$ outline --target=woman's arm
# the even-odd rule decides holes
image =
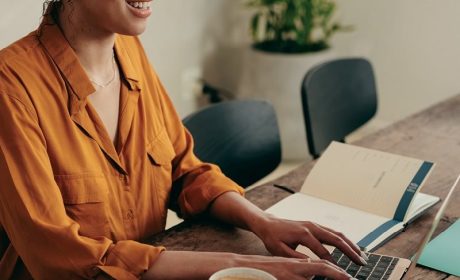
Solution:
[[[207,279],[215,272],[222,269],[230,267],[250,267],[260,269],[269,272],[278,279],[301,280],[309,279],[315,275],[319,275],[327,277],[331,279],[344,280],[353,279],[345,271],[327,261],[322,260],[318,261],[312,261],[308,259],[302,259],[275,257],[240,255],[228,253],[193,252],[177,251],[165,251],[148,271],[143,276],[143,280],[157,279],[168,280],[184,279],[191,280],[203,280]]]
[[[232,192],[227,192],[217,198],[213,203],[210,209],[210,213],[218,219],[253,232],[263,241],[268,251],[275,255],[288,257],[303,258],[308,257],[294,250],[299,245],[303,245],[309,248],[318,256],[323,259],[333,262],[331,255],[322,244],[326,244],[334,246],[341,250],[352,259],[355,263],[362,264],[366,264],[359,247],[352,242],[342,234],[311,222],[299,222],[280,219],[266,213],[250,202],[236,193]]]

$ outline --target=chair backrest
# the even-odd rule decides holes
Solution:
[[[219,166],[224,174],[242,186],[247,187],[267,175],[277,167],[281,160],[281,143],[278,125],[274,109],[269,103],[262,101],[230,101],[209,106],[185,118],[183,122],[192,135],[195,143],[194,152],[202,161],[213,163]]]
[[[375,115],[377,108],[377,97],[374,73],[371,64],[366,59],[360,58],[349,58],[329,61],[316,66],[308,71],[303,81],[301,93],[308,145],[310,152],[314,158],[319,157],[324,150],[329,145],[331,141],[344,141],[346,136],[364,124]]]

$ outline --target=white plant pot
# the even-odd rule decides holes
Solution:
[[[274,107],[278,118],[281,135],[283,160],[303,160],[310,157],[308,153],[306,135],[301,102],[301,83],[308,70],[318,63],[331,59],[337,56],[333,50],[327,50],[315,53],[299,54],[278,54],[263,52],[251,48],[247,50],[243,64],[240,82],[236,91],[239,98],[261,99],[270,102]]]

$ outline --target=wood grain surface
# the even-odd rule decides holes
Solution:
[[[392,125],[353,144],[435,162],[436,166],[422,189],[423,192],[444,198],[456,177],[460,172],[460,95],[436,105]],[[263,244],[256,236],[249,232],[231,227],[208,219],[198,219],[185,222],[165,232],[153,237],[145,242],[156,245],[162,245],[171,250],[214,251],[222,251],[249,254],[269,255]],[[245,196],[263,210],[291,194],[272,186],[276,184],[286,186],[298,191],[315,162],[308,162],[282,177],[249,191]],[[415,253],[418,243],[429,229],[434,215],[440,204],[422,216],[401,233],[377,250],[379,253],[409,258]],[[456,191],[435,234],[439,234],[460,217],[460,191]],[[424,268],[417,267],[416,274],[409,279],[447,279],[451,280],[460,278]]]

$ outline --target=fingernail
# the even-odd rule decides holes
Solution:
[[[361,254],[360,254],[362,258],[366,261],[368,261],[369,260],[367,255],[363,252],[361,250]]]
[[[349,279],[352,280],[358,280],[358,279],[351,276],[350,277]]]
[[[368,264],[366,260],[364,258],[360,257],[360,260],[363,265],[367,265]]]

